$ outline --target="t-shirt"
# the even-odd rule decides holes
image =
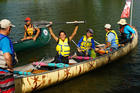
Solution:
[[[2,54],[7,53],[13,54],[12,53],[12,51],[10,46],[10,42],[8,38],[6,37],[4,37],[4,38],[0,40],[0,50],[4,53]]]
[[[115,36],[111,31],[107,36],[108,39],[107,42],[111,43],[111,47],[117,48],[118,46],[115,41]]]

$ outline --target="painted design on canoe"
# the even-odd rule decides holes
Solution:
[[[29,84],[30,86],[31,84],[29,78],[27,76],[27,81]]]
[[[38,83],[42,80],[39,80],[39,76],[35,76],[32,78],[30,79],[33,79],[34,82],[33,83],[34,87],[33,85],[32,90],[35,90],[40,87],[40,86],[42,82],[38,85]]]
[[[80,75],[82,70],[80,65],[79,67],[79,75]]]
[[[65,79],[63,80],[69,79],[67,78],[71,75],[70,70],[70,68],[68,68],[64,70],[64,75]]]
[[[89,65],[89,70],[96,68],[95,67],[96,62],[94,61],[92,61],[88,63]]]

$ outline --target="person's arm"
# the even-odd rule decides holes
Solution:
[[[37,32],[35,36],[33,38],[34,42],[36,40],[40,33],[40,30],[37,26],[35,29]]]
[[[94,39],[91,39],[92,47],[95,51],[95,46]]]
[[[24,33],[24,38],[28,37],[27,36],[26,33],[27,29],[26,25],[24,25],[25,32]]]
[[[6,62],[8,66],[8,70],[12,71],[13,69],[12,62],[12,58],[11,54],[7,52],[8,53],[5,53],[3,54]]]
[[[104,48],[106,49],[107,48],[110,46],[110,42],[106,42],[106,44]]]
[[[108,39],[106,42],[106,44],[104,48],[106,49],[106,48],[110,47],[112,39],[113,39],[114,35],[113,33],[110,33],[107,35]]]
[[[128,31],[130,31],[132,33],[130,38],[133,38],[135,33],[135,31],[133,30],[134,29],[129,26],[127,26]]]
[[[69,40],[71,41],[76,34],[78,29],[78,25],[76,25],[74,30],[71,36],[69,36]]]
[[[81,45],[82,40],[83,42],[83,36],[79,41],[77,45],[80,47]]]
[[[5,60],[8,66],[8,70],[12,71],[12,67],[13,69],[12,64],[12,54],[11,56],[12,52],[10,45],[10,42],[8,38],[5,38],[1,40],[2,45],[1,43],[1,49],[3,53]]]
[[[49,28],[49,31],[51,35],[57,43],[58,41],[58,37],[54,34],[51,26],[47,27]]]

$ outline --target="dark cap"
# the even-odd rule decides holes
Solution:
[[[90,28],[86,31],[89,32],[92,34],[95,32]]]

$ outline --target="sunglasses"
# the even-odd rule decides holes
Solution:
[[[29,22],[29,20],[25,20],[25,22]]]

